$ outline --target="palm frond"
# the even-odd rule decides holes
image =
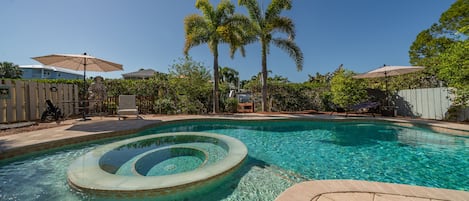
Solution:
[[[238,40],[242,40],[241,44],[245,45],[249,44],[258,40],[257,36],[260,31],[258,27],[253,24],[252,23],[250,19],[243,15],[239,14],[234,14],[231,19],[227,22],[229,25],[231,30],[237,35],[238,39]]]
[[[267,9],[265,13],[265,19],[268,21],[272,20],[271,19],[276,17],[279,16],[282,10],[290,10],[292,6],[292,0],[272,0]]]
[[[185,32],[188,33],[194,32],[195,30],[202,29],[206,29],[208,28],[205,19],[201,16],[197,14],[191,14],[193,15],[186,16],[184,19],[184,24]]]
[[[296,35],[295,30],[295,26],[293,22],[290,18],[286,17],[277,17],[270,20],[269,23],[272,27],[272,32],[276,32],[283,33],[287,34],[290,40],[294,40]]]
[[[263,21],[263,17],[262,12],[260,8],[259,4],[257,0],[238,0],[238,5],[244,6],[247,9],[250,16],[250,19],[256,22],[261,22]]]
[[[216,12],[215,12],[213,7],[209,0],[197,0],[195,6],[197,9],[201,10],[203,15],[206,19],[208,21],[213,22],[216,17]]]
[[[186,35],[185,39],[185,43],[183,51],[186,56],[188,55],[189,50],[193,47],[206,43],[210,40],[209,39],[206,35],[200,34],[188,34],[190,35]]]
[[[196,14],[193,14],[188,16],[184,19],[185,33],[185,42],[184,49],[183,51],[185,55],[188,55],[188,53],[191,48],[207,42],[209,40],[210,32],[210,31],[206,22],[204,18],[203,17]]]
[[[222,0],[218,5],[216,11],[216,19],[221,20],[218,22],[222,23],[227,20],[234,14],[235,10],[235,8],[234,4],[232,4],[230,0]]]
[[[242,48],[245,44],[244,40],[243,39],[243,35],[242,30],[238,29],[234,29],[234,27],[233,27],[228,30],[230,30],[229,32],[222,35],[223,37],[220,38],[220,42],[228,44],[230,47],[230,57],[233,58],[235,53],[237,49]],[[241,53],[243,57],[245,56],[242,51]]]
[[[303,54],[301,50],[296,44],[293,40],[288,40],[276,38],[272,39],[272,41],[276,46],[283,50],[287,52],[292,59],[296,61],[295,62],[297,66],[297,70],[300,71],[302,70],[304,61]]]

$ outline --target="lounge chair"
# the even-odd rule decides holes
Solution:
[[[118,119],[119,121],[122,117],[124,119],[126,118],[122,115],[136,115],[136,118],[139,119],[138,108],[136,105],[136,96],[134,95],[119,95],[119,105],[117,109]]]
[[[369,101],[361,103],[360,103],[356,105],[350,107],[348,112],[346,112],[346,116],[348,116],[349,113],[364,113],[371,112],[372,116],[375,117],[374,113],[374,109],[379,107],[380,105],[380,103],[378,102],[374,102]]]

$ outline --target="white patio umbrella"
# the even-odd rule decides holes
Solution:
[[[359,75],[353,76],[353,78],[372,78],[385,77],[401,75],[414,72],[419,71],[424,69],[424,67],[418,66],[388,66],[384,66],[376,69]]]
[[[366,73],[361,74],[353,76],[353,78],[361,79],[362,78],[375,78],[384,77],[385,79],[385,91],[387,97],[388,89],[388,77],[393,76],[403,75],[406,74],[419,71],[424,69],[424,67],[418,66],[388,66],[384,65],[384,66],[368,72]]]
[[[54,54],[31,58],[45,65],[59,67],[79,71],[83,70],[84,74],[83,80],[84,82],[83,86],[85,95],[86,95],[86,70],[90,71],[105,72],[123,70],[123,65],[115,63],[87,55],[86,53],[82,54]],[[83,120],[86,120],[84,111],[83,113]]]

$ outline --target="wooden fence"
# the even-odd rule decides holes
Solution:
[[[78,114],[78,92],[79,90],[77,85],[67,84],[61,84],[39,83],[34,81],[20,80],[1,80],[0,87],[0,123],[10,123],[28,121],[35,121],[40,119],[42,112],[47,108],[46,101],[47,99],[51,100],[53,104],[57,106],[61,109],[65,116],[75,115]]]

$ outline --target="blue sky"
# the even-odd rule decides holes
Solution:
[[[86,52],[91,55],[125,65],[123,71],[99,73],[86,72],[90,76],[102,75],[106,78],[121,78],[121,74],[135,71],[141,68],[151,68],[161,72],[168,72],[169,67],[179,58],[183,56],[184,34],[183,18],[192,13],[202,14],[195,7],[195,0],[61,0],[1,0],[0,5],[0,61],[6,61],[21,65],[38,64],[32,57],[56,53],[79,54]],[[310,74],[333,72],[341,63],[348,69],[362,73],[384,65],[409,65],[408,51],[417,34],[437,22],[441,14],[448,9],[455,0],[294,0],[292,10],[281,13],[293,19],[296,26],[296,42],[304,53],[304,70],[298,73],[294,61],[285,53],[273,45],[267,61],[269,70],[274,74],[286,77],[293,82],[305,82]],[[261,71],[260,43],[254,43],[246,47],[247,55],[243,58],[238,52],[232,60],[226,46],[220,46],[219,66],[226,66],[239,70],[241,79],[247,79]],[[206,44],[191,49],[190,54],[194,60],[202,62],[212,70],[213,58]],[[237,11],[241,13],[247,12],[244,8],[238,6]],[[271,1],[261,0],[262,4],[266,6]],[[211,0],[212,4],[218,4],[219,0]],[[236,5],[238,0],[231,0]]]

